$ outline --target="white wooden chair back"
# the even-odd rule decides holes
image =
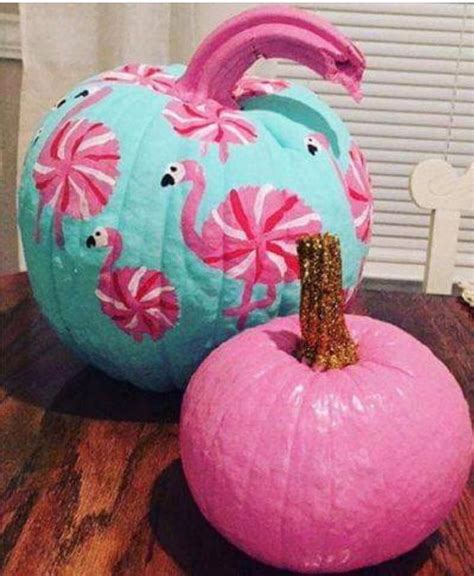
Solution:
[[[415,167],[410,179],[410,192],[415,203],[420,207],[431,211],[430,229],[423,287],[425,292],[435,294],[451,294],[453,282],[461,212],[468,211],[474,211],[474,162],[461,177],[449,163],[438,159],[431,159],[422,162]]]

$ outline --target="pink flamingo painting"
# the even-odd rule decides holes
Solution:
[[[175,84],[176,78],[166,72],[160,67],[141,64],[128,64],[112,70],[105,72],[100,75],[100,80],[115,82],[122,84],[128,84],[142,86],[159,93],[168,94],[172,92]]]
[[[35,238],[38,243],[41,239],[40,222],[45,205],[49,205],[53,210],[53,224],[55,243],[62,248],[64,244],[62,221],[65,215],[75,219],[86,220],[102,211],[114,189],[119,174],[118,165],[120,157],[118,140],[112,131],[101,122],[92,122],[82,118],[72,119],[78,113],[101,100],[112,91],[109,87],[86,90],[75,96],[81,99],[65,116],[47,140],[42,149],[33,168],[33,176],[39,196],[39,203],[37,212]],[[63,106],[65,99],[58,103],[57,107]]]
[[[86,244],[88,248],[103,248],[107,247],[111,249],[105,260],[100,272],[96,295],[101,302],[102,311],[113,320],[119,328],[138,342],[142,341],[144,335],[148,335],[155,341],[162,337],[166,331],[174,327],[178,321],[179,313],[179,307],[175,289],[162,272],[155,270],[150,270],[143,266],[136,268],[128,267],[116,268],[115,264],[121,254],[123,245],[121,234],[113,228],[98,228],[87,239]]]
[[[278,190],[271,185],[247,186],[231,190],[225,199],[205,220],[201,233],[195,228],[199,209],[206,187],[205,177],[201,166],[195,161],[187,160],[169,166],[161,181],[162,187],[173,186],[183,182],[190,182],[193,186],[186,198],[181,217],[181,227],[185,243],[201,261],[208,265],[221,270],[230,278],[243,281],[244,287],[240,305],[223,311],[225,315],[238,317],[238,329],[244,328],[248,316],[252,311],[269,307],[276,300],[276,286],[281,282],[291,282],[298,279],[299,271],[296,250],[296,241],[301,235],[318,233],[321,229],[321,218],[293,192],[286,190]],[[257,283],[266,286],[266,296],[261,300],[252,301],[253,289]]]
[[[229,157],[229,145],[247,145],[253,143],[257,138],[256,128],[238,111],[227,108],[212,100],[206,100],[198,104],[173,99],[162,113],[172,125],[174,130],[181,136],[199,140],[202,154],[206,154],[210,144],[218,144],[220,162],[225,163]]]
[[[371,189],[371,182],[365,159],[360,149],[356,144],[352,143],[349,153],[350,157],[350,163],[347,172],[343,174],[332,152],[330,143],[324,134],[320,133],[315,133],[306,137],[305,142],[307,149],[311,155],[315,156],[320,150],[324,150],[328,152],[332,163],[337,174],[343,186],[350,204],[357,237],[364,243],[370,242],[373,214],[373,199]]]
[[[279,93],[283,90],[289,87],[288,82],[280,79],[267,79],[251,76],[244,76],[237,83],[232,93],[235,100],[241,102],[249,98],[254,97]]]

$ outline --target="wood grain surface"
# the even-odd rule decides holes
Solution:
[[[191,499],[181,468],[178,444],[178,421],[181,398],[179,394],[154,395],[113,380],[76,359],[58,340],[34,304],[25,275],[0,278],[1,355],[0,424],[0,572],[4,576],[84,575],[89,576],[116,575],[281,576],[285,573],[255,562],[222,539],[205,521]],[[467,307],[454,298],[390,292],[362,291],[351,309],[398,325],[429,346],[451,370],[474,408],[473,356],[473,316]],[[436,533],[409,554],[379,566],[351,573],[355,576],[472,576],[474,572],[474,548],[473,489],[472,484],[450,517]]]

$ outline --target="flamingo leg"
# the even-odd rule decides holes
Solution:
[[[219,142],[219,158],[222,163],[226,162],[228,158],[228,148],[227,143],[223,142]]]
[[[63,215],[56,209],[53,214],[54,237],[57,245],[61,248],[64,246],[64,239],[62,227],[62,221]]]
[[[229,308],[224,311],[224,315],[229,316],[239,316],[237,327],[240,331],[245,325],[248,314],[245,311],[250,304],[254,285],[250,283],[245,283],[241,303],[238,307]]]
[[[225,310],[224,314],[228,316],[239,316],[237,327],[240,330],[244,328],[248,315],[255,310],[267,308],[273,304],[276,298],[276,285],[267,285],[267,294],[263,299],[251,302],[251,298],[253,287],[253,285],[247,284],[245,287],[242,299],[241,305],[238,307]]]
[[[40,223],[43,210],[45,205],[44,201],[40,198],[38,207],[37,211],[35,228],[34,235],[34,239],[36,243],[40,243],[41,241],[41,236]]]
[[[272,305],[276,298],[276,289],[275,285],[267,285],[267,295],[263,299],[250,303],[246,310],[249,313],[257,309],[264,309]]]

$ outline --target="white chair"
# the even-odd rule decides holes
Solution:
[[[431,210],[431,216],[427,258],[425,269],[423,288],[425,292],[433,294],[451,294],[453,281],[461,212],[468,211],[474,211],[474,162],[461,177],[450,164],[442,160],[436,159],[431,159],[422,162],[415,167],[410,179],[410,192],[415,203],[421,208]]]

